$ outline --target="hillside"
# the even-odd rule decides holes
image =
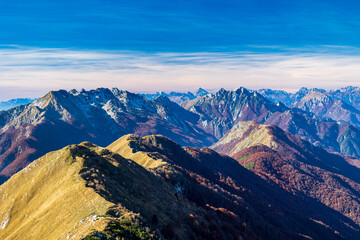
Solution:
[[[95,231],[102,232],[107,227],[121,223],[125,218],[145,234],[172,239],[167,235],[175,235],[183,239],[188,239],[191,233],[192,215],[197,219],[202,219],[204,212],[186,199],[176,194],[176,190],[172,185],[146,170],[137,164],[107,150],[85,142],[79,145],[72,145],[55,152],[50,153],[37,160],[21,171],[0,187],[1,195],[0,205],[2,210],[0,215],[1,223],[0,239],[81,239]]]
[[[133,135],[128,135],[111,144],[108,148],[131,159],[162,176],[174,184],[181,183],[184,195],[197,204],[203,206],[209,206],[222,207],[229,210],[240,217],[245,215],[249,217],[254,224],[258,224],[260,219],[266,220],[271,225],[280,231],[280,236],[270,235],[266,239],[272,238],[301,239],[309,235],[314,239],[327,239],[326,232],[331,229],[346,238],[357,236],[359,227],[352,221],[329,208],[300,193],[295,195],[284,190],[276,185],[263,180],[242,167],[233,159],[222,156],[207,148],[182,148],[177,144],[161,136],[149,136],[141,138]],[[191,182],[196,182],[216,190],[216,196],[203,189],[192,186]],[[180,180],[178,175],[172,175],[162,169],[169,169],[169,164],[173,172],[179,172],[185,177]],[[235,199],[234,203],[224,199]],[[320,223],[323,225],[311,226],[315,223]],[[243,214],[251,209],[251,214]],[[324,232],[320,229],[327,225]],[[261,216],[259,220],[256,216]]]
[[[360,223],[360,212],[358,208],[360,201],[360,169],[353,165],[354,159],[337,154],[333,154],[329,153],[322,148],[316,147],[307,142],[272,125],[261,125],[254,122],[239,122],[226,136],[211,147],[221,153],[226,154],[238,160],[240,164],[251,170],[260,176],[275,183],[287,191],[296,194],[302,193],[341,213],[358,224]]]
[[[308,208],[311,199],[301,198],[290,194],[275,185],[268,183],[239,165],[235,160],[220,155],[209,149],[184,148],[168,139],[161,136],[149,136],[142,138],[135,135],[125,135],[105,149],[87,142],[69,146],[57,151],[49,153],[35,161],[15,175],[0,187],[0,217],[0,239],[96,239],[107,236],[137,239],[307,239],[339,239],[357,236],[358,227],[348,220],[325,206],[315,205],[316,209]]]

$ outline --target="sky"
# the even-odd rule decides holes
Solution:
[[[242,86],[254,89],[265,88],[284,89],[292,92],[303,86],[331,89],[351,85],[360,87],[360,4],[356,1],[284,1],[276,0],[272,1],[258,0],[247,1],[237,0],[218,1],[208,0],[174,0],[170,1],[154,0],[150,1],[94,0],[61,1],[57,0],[8,1],[0,0],[0,101],[17,97],[38,97],[50,90],[65,89],[89,89],[99,87],[116,87],[136,92],[171,91],[190,91],[200,87],[210,90],[216,90],[220,88],[233,89]]]

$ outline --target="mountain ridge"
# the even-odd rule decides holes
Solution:
[[[196,121],[196,116],[184,109],[180,109],[169,101],[159,99],[150,101],[138,95],[125,91],[111,89],[100,88],[96,90],[87,91],[83,90],[79,92],[74,90],[68,92],[64,90],[50,92],[30,105],[5,112],[3,116],[3,124],[0,136],[0,175],[9,176],[46,152],[60,148],[69,144],[91,141],[103,146],[107,145],[122,135],[129,133],[136,133],[142,135],[157,133],[166,135],[185,145],[209,145],[214,142],[215,138],[199,129],[191,121]]]
[[[256,92],[249,92],[243,87],[233,91],[229,91],[222,89],[215,94],[204,96],[191,101],[185,102],[181,105],[186,109],[198,114],[200,118],[197,125],[198,127],[215,136],[219,139],[225,135],[238,121],[255,121],[262,124],[272,124],[277,126],[284,130],[301,137],[316,145],[324,147],[331,151],[338,152],[347,155],[351,155],[356,157],[360,157],[360,144],[358,136],[360,136],[360,130],[350,124],[344,123],[338,123],[331,119],[326,119],[319,117],[312,113],[296,108],[289,108],[281,103],[274,103],[266,99],[260,94]]]
[[[0,215],[1,228],[0,235],[3,239],[19,238],[34,239],[83,239],[87,236],[120,236],[116,229],[126,220],[138,232],[142,232],[143,239],[158,236],[167,239],[227,239],[241,236],[246,239],[304,239],[308,236],[342,239],[341,235],[333,229],[327,228],[316,222],[297,215],[292,212],[286,216],[267,203],[265,196],[268,184],[260,180],[253,183],[245,181],[245,188],[240,185],[239,179],[257,179],[258,177],[240,166],[235,160],[220,155],[209,149],[185,148],[170,140],[159,135],[142,137],[127,134],[106,148],[99,147],[88,142],[68,146],[60,150],[49,153],[29,165],[0,186],[1,198],[0,204],[2,211]],[[145,156],[153,162],[165,160],[167,166],[160,165],[144,167],[139,164],[139,157],[124,158],[116,152]],[[219,172],[215,169],[200,170],[209,162],[222,165],[224,169]],[[231,181],[232,171],[231,165],[246,175]],[[260,199],[256,198],[257,193],[247,190],[256,186],[261,187]],[[298,223],[286,228],[287,221]],[[348,232],[339,231],[348,234],[357,234],[348,228]],[[229,176],[225,179],[221,179],[228,170]],[[35,224],[42,227],[31,230]],[[293,199],[290,195],[285,198]],[[330,219],[334,219],[330,213]]]
[[[286,132],[275,126],[269,125],[260,125],[254,122],[239,122],[226,136],[211,147],[222,154],[228,154],[236,159],[244,166],[250,169],[260,176],[275,182],[288,191],[293,192],[299,191],[308,196],[316,199],[336,210],[358,223],[360,222],[360,213],[356,210],[360,202],[359,193],[360,188],[359,168],[353,165],[351,161],[343,156],[329,153],[321,148],[313,146],[308,142]]]

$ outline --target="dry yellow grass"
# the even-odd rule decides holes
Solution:
[[[137,221],[151,222],[152,217],[157,215],[159,230],[167,224],[174,226],[174,230],[177,235],[186,238],[189,230],[187,225],[182,222],[192,212],[202,212],[186,199],[176,195],[175,187],[160,177],[152,170],[173,170],[172,166],[164,161],[159,153],[142,151],[136,152],[133,148],[147,149],[140,140],[151,138],[143,138],[133,135],[129,135],[120,139],[109,147],[113,151],[85,142],[78,145],[72,145],[57,151],[46,154],[15,175],[0,187],[0,239],[43,240],[82,239],[93,231],[102,231],[110,221],[120,218]],[[114,152],[121,153],[126,159]],[[108,215],[110,209],[113,214]]]
[[[130,146],[131,142],[135,143],[133,144],[138,144],[141,139],[139,136],[131,134],[122,137],[111,144],[106,148],[110,150],[111,151],[117,153],[124,157],[132,160],[147,169],[154,169],[163,166],[167,165],[167,163],[161,159],[154,159],[154,158],[150,156],[148,152],[140,151],[134,152],[134,149]]]
[[[0,187],[0,222],[1,226],[0,233],[0,239],[66,239],[69,231],[78,223],[82,220],[91,215],[100,215],[105,214],[108,208],[114,204],[108,202],[98,194],[91,188],[85,186],[85,182],[78,173],[83,167],[84,159],[78,157],[74,159],[70,152],[72,145],[61,150],[47,154],[31,164],[26,168],[13,176],[13,177]],[[96,228],[96,220],[91,224],[81,230],[82,235],[84,236]],[[80,237],[75,231],[70,239],[78,238]],[[100,227],[105,227],[102,222]]]
[[[215,150],[219,145],[229,144],[233,141],[237,139],[242,139],[242,141],[235,146],[229,153],[228,155],[232,156],[234,154],[240,151],[245,148],[259,144],[262,144],[274,149],[277,149],[276,143],[272,140],[272,136],[269,132],[268,125],[264,125],[258,124],[252,121],[243,121],[236,124],[223,138],[219,140],[220,141],[212,146]]]

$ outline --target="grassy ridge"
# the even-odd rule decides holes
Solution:
[[[5,231],[0,231],[0,239],[65,239],[64,234],[74,227],[74,225],[90,215],[98,215],[105,214],[108,208],[113,205],[95,192],[93,188],[87,188],[84,181],[79,174],[83,167],[84,159],[80,157],[75,157],[72,153],[76,147],[70,146],[61,150],[49,153],[31,164],[27,168],[15,175],[8,181],[0,187],[0,220]],[[83,235],[89,233],[94,226],[82,228]]]

